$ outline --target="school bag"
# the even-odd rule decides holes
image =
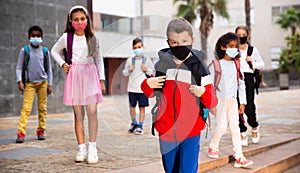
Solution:
[[[24,46],[25,57],[23,62],[22,73],[22,82],[24,85],[25,88],[25,83],[28,82],[28,78],[27,76],[27,80],[26,82],[26,77],[28,74],[28,66],[30,58],[30,55],[29,46],[27,45]],[[44,68],[46,73],[47,73],[49,65],[47,59],[48,53],[48,49],[45,47],[43,47],[44,64]]]
[[[72,33],[67,33],[67,49],[63,49],[64,56],[65,58],[65,62],[68,64],[72,64],[72,50],[73,42],[74,34]]]
[[[253,72],[254,78],[254,87],[256,91],[257,96],[258,94],[258,88],[259,88],[262,81],[262,77],[263,75],[261,71],[262,70],[257,69],[253,69],[253,66],[251,62],[248,62],[249,67],[253,70],[254,70],[254,74]],[[252,46],[249,44],[247,52],[247,56],[251,56],[253,52],[253,46]]]
[[[215,59],[214,61],[213,59],[211,63],[210,63],[208,67],[210,67],[212,64],[214,67],[214,74],[215,72],[214,79],[214,84],[215,90],[220,90],[219,87],[218,88],[221,78],[221,73],[222,75],[221,68],[219,60]],[[233,61],[234,61],[237,72],[237,81],[239,85],[239,79],[243,79],[243,76],[240,70],[240,60],[236,58],[234,58]]]
[[[146,65],[145,64],[147,60],[147,58],[143,56],[142,57],[142,65]],[[136,57],[133,57],[132,60],[132,65],[135,66]],[[151,75],[148,75],[145,71],[144,73],[148,79],[150,76]]]

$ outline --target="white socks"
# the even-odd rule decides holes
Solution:
[[[96,147],[96,142],[89,142],[89,149],[95,149]]]
[[[84,144],[80,144],[78,145],[79,151],[83,151],[85,154],[87,150],[86,149],[86,145]]]

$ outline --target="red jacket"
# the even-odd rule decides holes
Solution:
[[[158,113],[154,123],[156,129],[159,133],[160,139],[167,141],[180,141],[195,136],[200,135],[201,131],[205,126],[205,123],[200,113],[203,113],[200,108],[204,106],[209,109],[216,106],[217,102],[217,98],[214,92],[214,89],[206,65],[202,64],[198,57],[199,54],[204,53],[194,50],[192,56],[186,60],[178,67],[175,63],[169,49],[164,49],[159,52],[160,59],[155,66],[156,72],[156,76],[167,75],[166,81],[163,87],[158,104]],[[207,89],[200,98],[201,103],[199,107],[199,99],[190,93],[188,89],[191,84],[195,84],[199,83]],[[154,89],[150,88],[147,83],[147,79],[145,79],[141,85],[142,90],[146,96],[150,97],[154,96]]]

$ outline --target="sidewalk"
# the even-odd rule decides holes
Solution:
[[[147,114],[144,130],[146,134],[138,136],[126,133],[130,125],[127,95],[119,95],[115,96],[106,96],[104,102],[99,105],[99,115],[98,113],[99,129],[97,143],[99,158],[99,163],[95,165],[89,165],[85,163],[75,163],[74,158],[77,152],[77,144],[73,126],[73,113],[52,114],[48,115],[47,124],[47,138],[44,142],[36,140],[35,131],[37,124],[37,115],[31,115],[29,121],[27,129],[26,141],[22,144],[15,144],[17,128],[19,117],[10,117],[0,118],[0,172],[66,172],[98,172],[103,173],[148,163],[160,161],[160,155],[158,145],[157,136],[153,137],[150,133],[151,123],[150,108],[146,110]],[[273,90],[263,90],[256,98],[258,114],[258,119],[261,125],[262,139],[269,136],[273,136],[276,141],[276,134],[287,133],[300,134],[300,101],[299,97],[300,93],[300,88],[281,91]],[[211,130],[208,134],[208,139],[205,139],[205,133],[203,133],[201,140],[201,151],[207,151],[208,140],[211,135]],[[222,139],[220,148],[231,145],[231,140],[228,132]],[[88,134],[87,123],[84,130]],[[144,172],[140,168],[137,172]],[[153,106],[154,99],[150,100]]]

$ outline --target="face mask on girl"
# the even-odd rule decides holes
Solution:
[[[243,36],[245,37],[239,37],[240,43],[241,44],[245,44],[247,41],[247,36]]]
[[[39,46],[43,41],[41,37],[31,37],[30,39],[30,43],[34,46]]]
[[[231,58],[235,58],[239,53],[238,48],[227,48],[226,50],[226,54]]]
[[[133,52],[135,55],[140,56],[138,55],[143,55],[144,51],[143,52],[143,48],[136,48],[138,49],[134,49]]]
[[[72,21],[72,26],[73,26],[75,30],[80,32],[84,31],[87,25],[87,21],[86,20],[84,21],[78,22]]]
[[[180,46],[170,47],[171,51],[176,58],[182,61],[188,56],[191,51],[192,47],[192,45],[188,45],[184,46]]]

